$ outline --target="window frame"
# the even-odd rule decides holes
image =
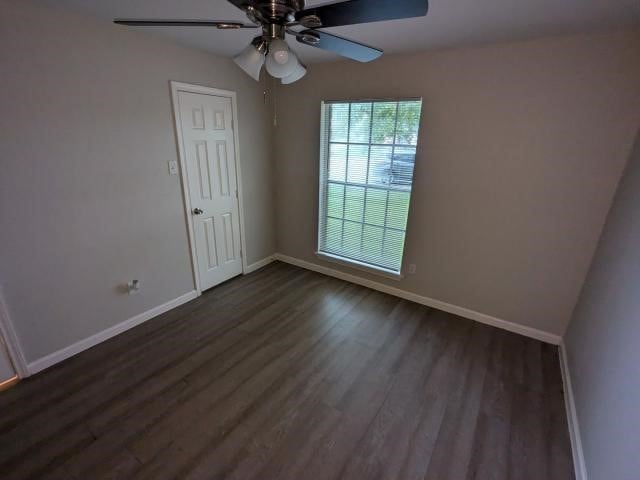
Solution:
[[[423,101],[423,97],[406,97],[402,98],[387,98],[340,100],[321,100],[320,125],[320,140],[318,172],[318,202],[316,226],[317,230],[316,249],[315,253],[317,257],[330,262],[346,266],[358,270],[396,280],[404,279],[403,270],[405,252],[403,251],[399,271],[355,259],[327,252],[321,250],[322,238],[321,218],[324,213],[326,223],[327,213],[327,202],[329,179],[329,164],[330,140],[326,130],[329,126],[326,120],[326,108],[334,104],[343,104],[387,102],[400,102]],[[409,201],[409,213],[415,175],[415,162],[412,174]],[[409,221],[408,216],[405,230],[404,244],[405,246],[409,227]],[[418,132],[421,128],[422,122],[422,107],[418,123]],[[391,188],[383,188],[372,185],[371,188],[379,188],[390,192],[395,190]],[[417,156],[420,137],[419,133],[415,147]],[[377,144],[371,144],[371,135],[368,143],[364,144],[370,148]],[[396,114],[396,128],[393,133],[397,134],[397,111]],[[371,167],[368,161],[367,170]],[[345,185],[349,183],[345,177]],[[392,146],[396,146],[395,142]]]

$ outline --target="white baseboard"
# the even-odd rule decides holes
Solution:
[[[196,298],[198,293],[194,290],[161,305],[153,308],[100,332],[28,364],[29,373],[32,375],[111,338],[153,318]]]
[[[376,290],[443,311],[482,323],[513,332],[551,344],[559,345],[561,341],[561,336],[504,320],[485,314],[420,295],[393,287],[358,276],[285,255],[278,253],[274,255],[274,259],[340,279]]]
[[[574,397],[566,348],[563,341],[560,345],[560,365],[564,390],[565,405],[567,416],[576,480],[588,480],[578,420]]]
[[[260,269],[274,261],[274,256],[268,256],[263,259],[253,263],[253,264],[247,266],[244,271],[244,274],[248,274]]]

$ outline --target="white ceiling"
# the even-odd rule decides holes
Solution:
[[[640,0],[431,0],[428,17],[334,28],[326,30],[382,49],[387,53],[411,52],[428,49],[522,39],[570,33],[603,31],[640,26]],[[110,22],[114,17],[146,18],[168,18],[244,20],[243,13],[225,0],[40,0],[40,4],[82,12]],[[224,56],[231,56],[239,52],[260,30],[221,31],[214,28],[162,27],[135,27],[139,30],[171,38],[182,44],[199,48]],[[289,42],[305,63],[331,60],[339,57],[294,41]],[[307,6],[333,2],[322,0],[307,0]]]

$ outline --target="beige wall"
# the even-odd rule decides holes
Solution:
[[[640,400],[640,138],[639,134],[627,169],[619,187],[590,270],[565,339],[576,409],[588,475],[589,479],[637,480],[640,467],[638,448],[640,441],[640,417],[637,412]]]
[[[298,83],[278,89],[278,128],[276,135],[276,168],[277,250],[284,254],[331,267],[315,257],[316,240],[319,119],[321,100],[408,97],[421,96],[425,100],[404,264],[417,263],[417,273],[398,282],[373,276],[368,277],[405,290],[555,334],[563,334],[585,276],[611,200],[640,121],[640,32],[607,35],[575,36],[401,56],[388,56],[370,64],[347,62],[313,65],[307,77]]]
[[[179,178],[168,174],[168,161],[177,159],[168,81],[176,80],[238,91],[241,166],[244,182],[247,260],[250,264],[274,252],[274,231],[270,127],[261,87],[229,61],[93,19],[32,6],[27,2],[1,0],[0,7],[0,279],[8,308],[29,362],[42,357],[192,290],[193,286]],[[133,297],[121,294],[116,287],[131,278],[141,279],[142,291]]]

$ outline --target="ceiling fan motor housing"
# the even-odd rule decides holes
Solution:
[[[253,7],[259,11],[266,20],[282,25],[295,21],[295,13],[304,9],[305,4],[305,0],[259,0],[253,3]]]

